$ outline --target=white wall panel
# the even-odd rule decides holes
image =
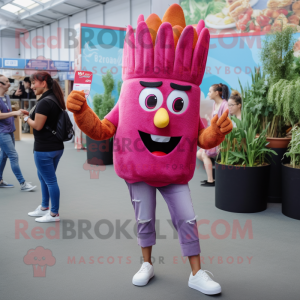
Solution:
[[[43,35],[43,28],[38,28],[37,31],[37,39],[38,43],[36,44],[37,48],[37,56],[44,56],[44,50],[46,43],[45,39]]]
[[[68,28],[68,18],[65,18],[59,21],[59,27],[61,30],[61,48],[58,50],[60,51],[59,60],[63,60],[68,61],[69,59],[69,50],[67,46],[64,42],[65,34],[65,30],[69,29]]]
[[[28,43],[30,47],[26,47],[26,49],[24,46],[25,50],[25,57],[23,58],[28,59],[32,58],[31,57],[31,51],[30,46],[31,48],[31,43],[29,43],[30,36],[29,34],[29,38],[25,40],[29,42]]]
[[[162,18],[165,12],[168,8],[170,5],[175,3],[179,4],[179,0],[174,0],[170,1],[166,0],[151,0],[152,7],[151,8],[151,13],[155,13],[161,18]]]
[[[46,26],[44,26],[44,33],[45,43],[44,54],[45,58],[50,59],[51,55],[50,47],[47,44],[47,42],[50,36],[50,26],[48,25]]]
[[[59,59],[58,50],[58,46],[61,44],[57,44],[58,42],[61,43],[61,38],[60,36],[60,41],[56,40],[59,38],[58,32],[61,31],[58,27],[58,22],[53,22],[55,23],[50,24],[51,30],[50,39],[52,39],[51,50],[51,59],[53,60],[57,60]]]
[[[104,7],[104,11],[105,15],[104,20],[104,25],[120,27],[128,27],[126,26],[130,24],[130,1],[128,0],[116,0],[108,2],[107,3]]]
[[[30,30],[30,42],[29,42],[31,49],[31,57],[29,58],[36,59],[37,57],[37,50],[36,46],[34,42],[37,35],[36,32],[37,32],[36,30],[32,30],[31,32]]]
[[[87,23],[91,24],[102,25],[103,25],[103,5],[99,5],[99,6],[94,7],[87,10]]]
[[[19,58],[25,58],[25,48],[24,43],[21,43],[20,40],[20,35],[19,38],[19,44],[20,50],[19,48],[20,54]]]
[[[139,15],[142,14],[144,15],[145,21],[150,14],[150,8],[151,4],[150,0],[131,0],[132,8],[132,24],[131,24],[135,29],[137,26],[137,20]]]
[[[76,33],[71,31],[74,30],[74,26],[79,23],[85,23],[86,21],[86,11],[82,11],[82,12],[75,14],[71,17],[70,17],[69,21],[70,25],[70,32],[71,36],[76,36]],[[74,61],[74,49],[73,42],[71,41],[69,41],[70,47],[70,61]]]
[[[81,11],[83,12],[80,12],[76,14],[75,14],[71,17],[70,18],[70,28],[74,29],[74,25],[80,23],[86,23],[86,11]]]
[[[19,49],[16,47],[15,42],[15,38],[13,37],[2,37],[2,57],[5,58],[19,58]]]

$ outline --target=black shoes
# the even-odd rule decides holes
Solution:
[[[215,185],[215,181],[211,182],[206,181],[208,180],[205,180],[201,181],[201,186],[207,186],[214,187]]]

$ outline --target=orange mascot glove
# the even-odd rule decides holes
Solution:
[[[218,115],[214,116],[211,121],[211,125],[207,128],[200,131],[199,130],[198,141],[198,146],[204,149],[210,149],[215,147],[221,144],[225,138],[225,134],[226,135],[232,131],[233,125],[229,117],[228,116],[228,110],[226,110],[218,120]]]
[[[85,95],[83,91],[72,91],[67,99],[67,106],[68,110],[74,113],[74,118],[76,123],[81,130],[91,138],[95,140],[103,140],[111,138],[116,133],[116,128],[111,122],[106,119],[101,121],[98,117],[88,105],[86,101]]]

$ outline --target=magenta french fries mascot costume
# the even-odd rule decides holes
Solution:
[[[102,140],[114,137],[114,165],[116,173],[125,180],[128,186],[137,223],[138,244],[151,256],[151,248],[156,242],[155,223],[156,189],[160,191],[168,206],[173,224],[178,232],[182,255],[199,262],[199,268],[194,266],[188,282],[189,286],[206,294],[216,294],[221,292],[221,286],[210,278],[208,274],[200,268],[200,249],[197,226],[188,184],[193,176],[195,168],[197,145],[205,149],[210,149],[220,144],[232,129],[232,124],[226,111],[219,119],[217,115],[211,120],[211,126],[205,129],[200,118],[200,86],[204,74],[209,46],[210,36],[201,19],[195,30],[192,26],[186,26],[182,9],[175,3],[169,7],[162,21],[153,13],[145,22],[143,16],[139,17],[135,33],[132,27],[128,26],[124,44],[123,61],[123,85],[118,103],[104,119],[100,120],[87,104],[83,92],[72,91],[67,100],[67,108],[74,113],[75,120],[80,129],[94,140]],[[145,261],[141,268],[133,277],[133,284],[141,286],[146,285],[155,272],[150,261]]]

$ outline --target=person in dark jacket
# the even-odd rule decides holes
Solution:
[[[20,86],[19,89],[13,93],[12,98],[15,99],[36,99],[36,96],[34,92],[31,88],[31,81],[29,77],[25,77],[24,80],[23,84],[20,89]]]
[[[59,115],[62,109],[66,110],[63,93],[58,83],[54,80],[48,72],[42,71],[38,71],[31,76],[33,90],[36,96],[40,96],[36,104],[24,119],[33,129],[34,139],[34,158],[41,184],[42,194],[42,204],[37,207],[36,210],[28,213],[29,216],[38,217],[34,221],[41,222],[53,222],[60,221],[59,212],[60,189],[57,182],[56,171],[59,161],[63,154],[64,148],[64,144],[51,132],[56,129]],[[51,209],[49,209],[49,201],[51,197]],[[52,128],[48,131],[46,127]]]

